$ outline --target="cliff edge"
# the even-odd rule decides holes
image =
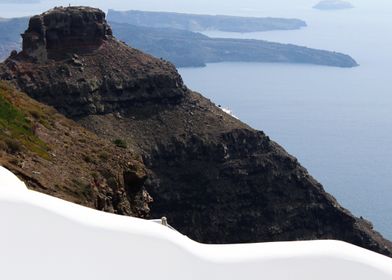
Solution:
[[[290,155],[261,131],[257,131],[227,114],[201,95],[188,89],[172,64],[145,54],[118,41],[112,35],[102,12],[96,9],[81,7],[55,8],[31,19],[29,28],[24,35],[24,49],[19,53],[13,53],[0,67],[0,77],[39,101],[53,106],[66,116],[74,120],[103,139],[111,141],[118,138],[125,143],[128,150],[140,155],[148,168],[144,187],[154,200],[150,205],[150,216],[156,219],[165,215],[174,227],[191,238],[204,243],[233,243],[289,240],[334,239],[346,241],[392,257],[392,244],[372,229],[371,224],[365,220],[357,218],[344,208]]]

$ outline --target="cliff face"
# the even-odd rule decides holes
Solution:
[[[91,115],[78,120],[85,127],[108,139],[117,138],[128,139],[143,154],[144,162],[154,174],[150,174],[147,189],[155,201],[151,205],[151,216],[157,218],[165,215],[173,226],[191,238],[206,243],[234,243],[294,240],[334,239],[346,241],[392,257],[392,244],[372,229],[371,224],[366,220],[356,218],[330,195],[324,191],[323,187],[291,156],[262,132],[254,130],[223,112],[213,104],[197,93],[189,92],[179,105],[171,106],[144,105],[143,109],[132,108],[118,121],[114,116],[102,115]]]
[[[22,90],[38,100],[54,106],[62,113],[75,118],[90,114],[99,114],[119,112],[135,104],[141,105],[147,102],[155,102],[176,103],[185,93],[181,78],[174,67],[169,63],[158,60],[137,50],[128,47],[114,38],[111,34],[111,30],[106,22],[104,13],[97,9],[77,7],[63,9],[56,9],[30,19],[29,27],[23,35],[23,50],[19,53],[13,55],[6,61],[1,75],[3,79],[14,80]]]
[[[23,42],[23,50],[26,55],[35,59],[40,62],[45,62],[46,60],[60,57],[67,52],[79,53],[92,51],[102,45],[103,41],[107,40],[112,35],[112,31],[105,21],[105,14],[99,10],[87,8],[73,8],[66,11],[59,9],[55,9],[41,15],[35,16],[30,19],[29,26],[25,33],[22,34]]]
[[[29,188],[70,201],[101,210],[121,214],[145,217],[149,215],[149,204],[152,200],[144,187],[147,171],[140,158],[131,152],[99,137],[58,113],[55,109],[39,103],[3,81],[0,81],[0,165],[4,166],[23,179]]]
[[[150,216],[157,218],[165,215],[173,226],[191,238],[203,242],[214,243],[317,239],[337,239],[349,242],[392,257],[392,244],[372,229],[370,223],[353,215],[338,204],[334,198],[325,192],[320,184],[291,156],[262,132],[254,130],[245,124],[223,112],[207,99],[185,87],[175,68],[169,63],[159,60],[128,47],[108,34],[101,40],[91,40],[99,43],[87,52],[75,52],[69,49],[58,49],[56,55],[49,55],[47,60],[33,59],[27,50],[12,56],[0,66],[0,77],[11,82],[37,100],[54,106],[68,117],[72,118],[103,139],[111,140],[118,139],[128,144],[128,149],[140,153],[149,169],[142,185],[155,201],[150,204]],[[39,17],[60,13],[72,24],[74,11],[100,13],[88,8],[59,8]],[[47,30],[46,22],[42,20],[40,30]],[[58,25],[57,35],[64,32],[62,25]],[[47,43],[43,48],[49,50]]]

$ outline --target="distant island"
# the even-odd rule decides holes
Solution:
[[[222,15],[202,15],[167,12],[153,12],[132,10],[128,11],[117,11],[109,9],[108,14],[108,20],[114,22],[133,24],[139,26],[163,28],[172,28],[184,30],[195,31],[218,30],[228,32],[255,32],[275,30],[290,30],[299,29],[306,26],[306,24],[303,20],[297,19],[274,18],[268,17],[242,17]]]
[[[335,52],[320,50],[289,44],[284,44],[258,40],[252,40],[221,38],[211,38],[200,33],[198,33],[170,28],[155,28],[139,26],[121,23],[110,22],[116,37],[124,41],[129,45],[160,58],[171,61],[178,67],[204,67],[207,63],[222,62],[260,62],[301,63],[323,65],[342,67],[354,67],[358,65],[354,59],[347,55]]]
[[[350,3],[345,1],[333,0],[324,0],[313,6],[314,9],[325,10],[332,10],[347,9],[354,8],[354,6]]]
[[[324,50],[319,50],[288,44],[283,44],[257,40],[211,38],[200,33],[171,28],[159,28],[133,25],[124,23],[111,22],[114,34],[121,40],[132,46],[159,58],[170,61],[178,67],[204,67],[207,63],[222,62],[248,62],[301,63],[342,67],[352,67],[357,66],[356,61],[348,55]],[[28,18],[14,18],[0,21],[0,60],[4,59],[9,56],[12,50],[20,50],[21,46],[21,39],[20,34],[24,32],[28,24]]]

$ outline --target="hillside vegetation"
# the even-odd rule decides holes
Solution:
[[[94,134],[86,130],[74,122],[66,118],[51,107],[36,102],[4,81],[0,81],[0,164],[11,170],[27,183],[29,188],[36,190],[87,206],[115,213],[140,216],[145,216],[149,213],[148,205],[151,199],[142,184],[145,179],[147,171],[138,157],[127,150],[114,144],[110,141],[101,140]]]

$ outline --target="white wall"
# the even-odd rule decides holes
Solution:
[[[119,280],[128,279],[204,279],[229,279],[320,280],[345,279],[383,280],[392,279],[392,259],[380,255],[343,242],[333,241],[290,242],[231,245],[205,245],[197,243],[180,234],[161,225],[148,221],[105,213],[80,206],[22,188],[20,183],[13,174],[0,167],[0,279],[38,280],[70,279],[74,280],[101,279]]]

